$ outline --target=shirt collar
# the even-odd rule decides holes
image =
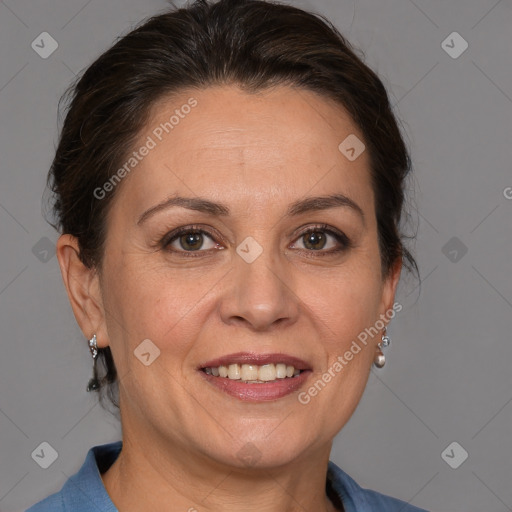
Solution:
[[[105,488],[101,477],[101,473],[105,472],[113,463],[117,459],[122,447],[122,440],[117,442],[96,446],[90,449],[80,470],[67,481],[62,490],[65,510],[72,510],[78,512],[118,512]]]

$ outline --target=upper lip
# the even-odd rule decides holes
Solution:
[[[301,370],[312,370],[309,364],[303,360],[297,357],[281,353],[275,353],[261,354],[246,352],[238,352],[211,360],[201,364],[198,369],[226,366],[230,364],[251,364],[255,365],[276,364],[281,363],[292,366],[296,369]]]

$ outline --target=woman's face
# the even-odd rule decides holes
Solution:
[[[233,467],[249,464],[271,467],[300,459],[326,447],[351,416],[364,390],[380,336],[370,337],[356,354],[353,342],[392,307],[399,267],[387,281],[382,278],[374,204],[367,151],[351,161],[338,147],[351,133],[363,140],[361,132],[341,107],[311,92],[284,87],[250,95],[233,86],[218,86],[158,102],[136,148],[138,161],[119,185],[109,218],[97,313],[90,313],[90,332],[97,332],[99,347],[110,345],[120,378],[121,408],[124,435],[168,445]],[[298,377],[283,377],[288,366],[303,370]],[[224,365],[237,380],[214,375]],[[163,128],[178,108],[179,123]],[[192,97],[198,102],[193,108],[180,109]],[[346,201],[311,200],[336,195]],[[181,201],[153,209],[178,196]],[[344,356],[353,346],[351,361]],[[241,381],[269,379],[267,383]]]

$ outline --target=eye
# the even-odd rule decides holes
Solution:
[[[348,249],[351,245],[350,241],[346,235],[325,225],[311,227],[311,228],[301,233],[297,241],[303,244],[297,248],[311,252],[320,252],[330,254],[340,252]]]
[[[211,234],[204,230],[192,227],[184,227],[174,231],[164,238],[162,242],[162,247],[172,252],[182,252],[180,253],[201,252],[215,248],[219,248],[219,244],[214,241]]]
[[[206,251],[214,249],[220,250],[223,246],[215,241],[213,234],[196,226],[184,226],[173,231],[164,237],[161,243],[161,247],[170,252],[179,253],[184,256],[199,256]],[[320,255],[327,255],[341,252],[346,250],[351,247],[351,242],[344,233],[326,225],[320,225],[318,226],[313,226],[301,233],[292,247],[304,252],[310,253],[316,252]],[[298,247],[294,246],[299,243]]]

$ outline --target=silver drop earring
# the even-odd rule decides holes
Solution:
[[[386,347],[389,346],[391,341],[389,337],[386,333],[386,327],[384,327],[381,340],[377,345],[378,349],[374,360],[374,364],[377,368],[381,368],[385,365],[386,359],[384,354],[382,351],[382,347]]]
[[[89,347],[93,360],[93,377],[89,381],[87,388],[88,392],[96,390],[100,388],[100,383],[97,374],[97,361],[98,353],[97,338],[95,333],[92,338],[88,342]]]

